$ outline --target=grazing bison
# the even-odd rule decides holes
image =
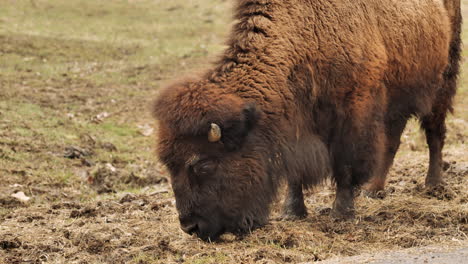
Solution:
[[[170,171],[181,227],[186,233],[195,233],[204,240],[215,239],[222,233],[247,231],[267,223],[270,205],[281,182],[288,182],[288,191],[283,214],[288,217],[304,217],[307,213],[303,199],[303,189],[313,186],[330,176],[336,184],[336,196],[331,213],[337,218],[353,216],[354,189],[371,180],[370,190],[383,189],[386,176],[400,142],[400,136],[410,116],[418,117],[425,132],[430,151],[430,164],[425,184],[435,185],[441,182],[441,154],[445,133],[444,121],[448,111],[452,111],[452,99],[455,93],[460,54],[460,0],[454,0],[252,0],[237,0],[235,11],[236,22],[228,41],[228,47],[214,67],[200,78],[183,80],[162,90],[155,104],[155,115],[159,121],[158,156]]]

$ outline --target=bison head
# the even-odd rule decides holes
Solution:
[[[169,170],[181,227],[186,233],[195,234],[204,240],[214,240],[225,232],[246,232],[267,222],[269,207],[274,191],[272,179],[268,176],[267,153],[270,146],[263,144],[261,129],[262,113],[253,101],[249,101],[227,92],[208,83],[188,82],[163,89],[155,105],[155,115],[159,121],[158,140],[158,156]]]

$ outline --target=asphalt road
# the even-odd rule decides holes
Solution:
[[[375,253],[343,258],[335,258],[317,263],[324,264],[353,264],[357,263],[380,264],[425,264],[429,263],[442,264],[468,264],[468,244],[458,247],[430,247],[414,248],[396,251],[380,252]],[[307,262],[302,264],[308,264]]]

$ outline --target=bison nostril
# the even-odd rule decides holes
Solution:
[[[197,224],[193,224],[183,225],[181,223],[181,229],[185,232],[189,234],[191,234],[196,233],[198,229],[198,225]]]

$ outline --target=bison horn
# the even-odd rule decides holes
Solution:
[[[216,142],[220,140],[222,135],[220,127],[216,124],[215,123],[211,123],[211,128],[208,134],[208,141],[211,142]]]

